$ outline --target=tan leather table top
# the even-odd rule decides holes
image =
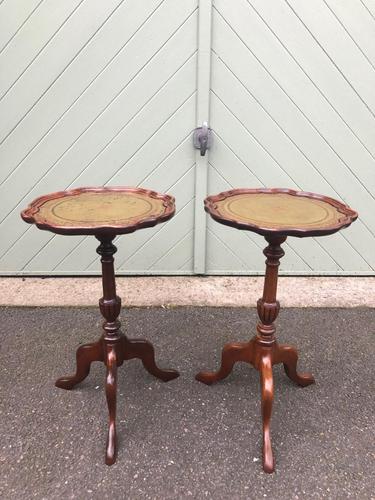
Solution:
[[[282,193],[272,194],[267,194],[259,193],[257,194],[240,194],[226,199],[222,201],[217,202],[217,210],[224,216],[244,222],[249,223],[263,227],[273,228],[277,227],[282,228],[292,227],[297,229],[302,228],[320,228],[336,224],[343,215],[334,207],[323,201],[309,198],[299,198]]]
[[[103,231],[111,232],[115,234],[123,234],[144,227],[150,227],[160,222],[166,221],[173,216],[175,208],[173,197],[140,188],[114,187],[115,188],[105,187],[101,188],[81,188],[54,193],[37,198],[21,214],[24,220],[29,223],[34,223],[40,228],[63,234],[97,234]]]
[[[331,198],[311,193],[278,188],[268,189],[262,188],[260,189],[236,189],[210,196],[205,201],[205,209],[217,221],[236,228],[250,230],[262,234],[277,233],[281,235],[308,236],[331,234],[351,224],[357,217],[357,213],[342,203]]]

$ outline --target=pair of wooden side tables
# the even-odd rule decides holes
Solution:
[[[109,425],[105,463],[110,466],[116,459],[116,402],[117,368],[130,359],[139,358],[148,372],[166,382],[179,376],[178,371],[161,369],[156,365],[153,345],[146,340],[129,339],[121,332],[118,318],[121,308],[121,300],[116,293],[114,265],[114,255],[117,249],[112,242],[117,235],[125,234],[169,220],[175,213],[174,197],[139,188],[114,187],[110,188],[83,188],[55,193],[37,198],[22,213],[22,217],[26,222],[35,224],[38,228],[64,235],[93,235],[100,241],[97,251],[101,257],[103,296],[99,301],[100,310],[105,320],[103,325],[104,333],[97,342],[79,347],[76,354],[76,374],[56,380],[56,387],[70,390],[88,376],[91,363],[99,360],[107,366],[105,388],[109,414]],[[229,343],[223,349],[220,369],[216,372],[201,372],[196,376],[197,380],[206,384],[211,384],[228,376],[236,362],[241,361],[251,364],[260,372],[263,430],[263,467],[265,472],[272,473],[275,466],[270,437],[270,423],[274,391],[272,365],[283,363],[286,374],[292,381],[303,387],[314,383],[313,375],[297,372],[297,350],[289,345],[279,345],[276,340],[274,322],[278,316],[280,305],[277,299],[277,284],[279,263],[284,254],[281,244],[290,236],[302,237],[330,235],[349,225],[357,218],[357,213],[344,204],[328,197],[285,189],[238,189],[208,197],[205,201],[205,209],[217,222],[239,229],[252,231],[264,236],[268,244],[264,251],[266,258],[266,269],[263,296],[258,300],[257,309],[260,321],[257,326],[257,334],[247,343]]]

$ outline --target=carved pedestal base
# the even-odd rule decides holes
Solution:
[[[105,363],[107,369],[105,390],[109,413],[109,426],[107,442],[105,464],[110,465],[115,463],[117,450],[116,445],[116,407],[117,367],[122,365],[124,361],[136,358],[141,360],[145,369],[151,374],[163,381],[168,381],[178,377],[179,373],[173,370],[163,370],[157,367],[155,362],[154,349],[151,343],[142,339],[129,339],[120,332],[120,321],[117,319],[121,310],[121,299],[116,294],[114,267],[114,261],[113,256],[117,249],[112,242],[114,236],[100,238],[101,243],[97,250],[101,256],[103,288],[103,296],[99,302],[100,311],[105,319],[103,326],[104,333],[98,342],[80,346],[76,354],[77,367],[74,375],[58,379],[55,384],[59,388],[70,390],[77,384],[81,382],[88,376],[92,362],[99,361]]]
[[[117,367],[122,365],[124,361],[136,358],[140,359],[148,372],[161,380],[166,382],[178,377],[179,373],[173,370],[163,370],[157,367],[155,360],[154,349],[151,343],[146,340],[140,339],[129,339],[121,334],[118,339],[114,341],[107,340],[103,337],[97,342],[80,346],[77,351],[76,355],[77,365],[75,374],[71,376],[58,379],[55,384],[59,388],[70,390],[76,385],[84,380],[89,374],[91,363],[95,361],[101,361],[105,363],[107,368],[106,383],[106,394],[109,412],[109,427],[105,463],[112,466],[116,459],[116,397],[117,375]]]
[[[272,366],[283,362],[285,371],[288,377],[297,384],[303,387],[314,383],[314,379],[311,374],[297,372],[297,365],[298,355],[295,348],[287,345],[280,345],[276,342],[269,346],[261,343],[259,337],[254,337],[250,342],[244,343],[230,343],[224,346],[222,353],[221,366],[217,372],[200,372],[196,377],[197,380],[208,385],[212,384],[227,377],[231,372],[235,363],[240,361],[245,362],[250,364],[260,372],[260,376],[262,403],[263,433],[263,467],[266,472],[270,473],[274,471],[274,461],[271,444],[270,435],[270,422],[274,392],[274,388]]]
[[[260,321],[257,326],[257,335],[248,343],[230,343],[225,346],[222,352],[221,368],[216,372],[201,372],[195,376],[197,380],[209,385],[225,378],[230,374],[235,363],[239,361],[248,363],[255,367],[260,373],[263,428],[263,467],[265,472],[270,473],[274,472],[275,464],[271,445],[270,432],[270,426],[274,389],[272,366],[283,362],[287,376],[300,386],[306,386],[315,382],[311,374],[297,374],[297,363],[298,357],[296,349],[287,345],[279,345],[276,340],[274,323],[280,310],[280,304],[276,299],[278,271],[279,264],[284,252],[280,245],[285,241],[287,237],[270,236],[265,238],[269,244],[263,251],[267,258],[266,263],[266,270],[263,294],[262,298],[258,300],[257,309]]]

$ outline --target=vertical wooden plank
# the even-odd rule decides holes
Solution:
[[[212,0],[199,0],[198,33],[198,51],[197,74],[197,102],[196,125],[198,128],[205,122],[209,122],[210,104],[211,57],[212,9]],[[204,274],[206,269],[206,217],[203,207],[203,201],[207,194],[208,156],[208,151],[205,156],[201,156],[198,149],[196,155],[195,194],[195,217],[194,240],[194,272],[197,274]]]

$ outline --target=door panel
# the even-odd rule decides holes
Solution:
[[[57,236],[26,225],[18,215],[28,202],[41,194],[84,185],[129,185],[146,187],[175,195],[178,213],[169,223],[117,238],[117,271],[124,274],[253,274],[264,273],[263,239],[259,236],[219,225],[204,215],[202,202],[206,195],[237,187],[286,187],[318,192],[344,201],[360,212],[360,219],[348,229],[327,238],[288,239],[281,269],[285,274],[374,274],[375,264],[375,93],[375,29],[371,1],[313,0],[307,3],[296,0],[187,0],[179,3],[174,0],[123,0],[93,1],[20,0],[0,2],[0,235],[0,274],[94,275],[100,271],[93,238]],[[202,158],[192,145],[193,129],[207,121],[212,130],[213,140],[210,150]]]
[[[371,249],[375,244],[375,197],[375,124],[373,105],[375,74],[366,42],[373,28],[371,23],[363,21],[363,35],[355,22],[362,24],[365,14],[362,7],[357,14],[355,3],[345,9],[340,2],[315,0],[311,2],[286,1],[236,0],[235,5],[230,0],[214,0],[213,5],[213,26],[210,124],[214,131],[214,145],[209,156],[209,192],[214,193],[234,187],[286,187],[316,192],[340,199],[359,211],[360,219],[350,228],[334,236],[312,239],[289,238],[281,267],[282,272],[293,274],[374,274],[375,254]],[[209,222],[207,236],[207,273],[262,273],[264,268],[263,259],[255,257],[254,241],[260,247],[265,246],[260,236],[252,235],[245,256],[240,238],[234,229],[219,229],[217,224]],[[349,20],[348,8],[356,11],[357,15]]]
[[[119,238],[118,270],[128,273],[176,273],[182,266],[184,273],[192,273],[194,216],[193,209],[195,152],[191,143],[192,131],[195,125],[196,101],[197,31],[198,20],[197,1],[151,0],[147,2],[112,0],[108,2],[64,2],[64,7],[55,8],[56,26],[49,26],[48,1],[36,9],[0,56],[0,62],[11,66],[18,79],[7,91],[0,103],[0,113],[8,118],[1,121],[3,141],[0,146],[0,230],[6,237],[0,239],[0,270],[4,273],[47,274],[78,274],[97,273],[99,269],[94,251],[96,244],[94,238],[62,237],[27,226],[20,218],[19,211],[30,201],[40,194],[83,185],[136,185],[176,195],[178,211],[175,219],[164,225]],[[49,32],[32,39],[29,32],[40,24]],[[6,55],[16,52],[20,54],[16,66]],[[20,50],[29,43],[28,52]],[[27,15],[25,8],[19,15]]]

